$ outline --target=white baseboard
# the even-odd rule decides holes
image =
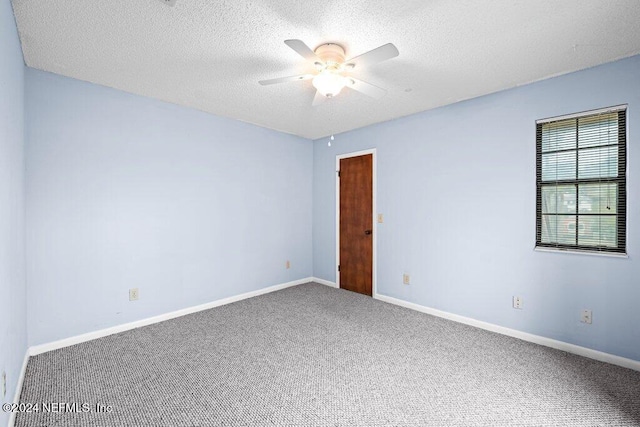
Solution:
[[[332,287],[334,288],[338,288],[338,285],[334,282],[333,282],[315,277],[311,277],[312,281],[317,283]]]
[[[32,356],[99,338],[171,319],[193,313],[228,304],[290,287],[313,281],[313,277],[308,277],[302,279],[280,284],[257,290],[229,297],[203,304],[182,309],[152,317],[99,330],[39,345],[31,346],[29,349],[28,354]]]
[[[428,307],[387,296],[385,295],[377,294],[375,298],[382,301],[432,315],[486,330],[513,337],[526,341],[560,350],[570,353],[623,367],[638,371],[640,371],[640,361],[635,360],[564,342],[489,323],[458,315]]]
[[[16,387],[14,395],[13,403],[19,404],[20,400],[19,401],[20,397],[24,380],[29,359],[29,350],[27,349],[24,357],[23,362],[17,383],[16,382]],[[14,411],[10,414],[8,423],[8,427],[14,427],[17,412]]]

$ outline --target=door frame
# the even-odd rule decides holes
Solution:
[[[336,287],[340,289],[340,273],[337,268],[340,264],[340,182],[338,174],[340,170],[340,160],[342,159],[372,154],[372,228],[373,232],[372,249],[372,298],[377,298],[377,211],[376,207],[377,179],[377,167],[376,148],[336,155],[336,172],[335,176],[336,188],[336,222],[335,226],[336,234],[336,260],[335,267]]]

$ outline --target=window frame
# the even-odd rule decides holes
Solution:
[[[549,251],[574,252],[590,254],[619,255],[626,256],[627,252],[626,244],[627,230],[627,164],[628,160],[627,151],[627,122],[626,118],[627,104],[556,117],[536,120],[536,238],[535,249]],[[617,247],[583,245],[562,243],[554,242],[542,242],[542,226],[543,222],[542,201],[542,188],[551,185],[575,185],[577,190],[579,184],[599,183],[614,182],[618,185],[617,203],[615,216],[617,220],[616,229]],[[576,119],[576,133],[579,127],[579,120],[588,117],[592,117],[610,113],[617,113],[618,139],[618,150],[617,159],[618,173],[616,177],[579,178],[579,171],[576,166],[575,179],[556,179],[552,181],[542,181],[542,132],[544,124]],[[577,163],[580,150],[580,141],[577,133],[575,150]],[[577,219],[580,214],[578,207],[578,201],[576,198],[576,224],[580,224]],[[580,231],[576,230],[576,240]]]

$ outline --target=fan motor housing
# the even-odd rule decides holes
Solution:
[[[342,64],[345,60],[345,52],[343,47],[337,44],[333,43],[327,43],[319,46],[314,50],[315,54],[327,64]]]

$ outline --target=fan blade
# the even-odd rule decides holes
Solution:
[[[305,43],[300,40],[296,39],[284,40],[285,45],[286,44],[304,58],[313,63],[318,63],[322,64],[323,62]]]
[[[386,90],[373,85],[364,81],[356,79],[352,77],[346,77],[348,84],[345,86],[360,92],[368,96],[373,98],[378,99],[384,96],[387,92]]]
[[[313,100],[312,106],[314,107],[321,104],[327,100],[327,97],[323,95],[318,91],[317,90]]]
[[[362,54],[347,61],[345,61],[345,67],[348,69],[359,68],[363,66],[369,65],[384,61],[395,57],[399,55],[399,51],[392,43],[388,43],[377,48]]]
[[[267,80],[263,80],[259,81],[259,84],[264,85],[268,85],[281,83],[293,81],[303,80],[307,80],[313,78],[314,76],[310,74],[303,74],[305,75],[300,75],[284,77]]]

